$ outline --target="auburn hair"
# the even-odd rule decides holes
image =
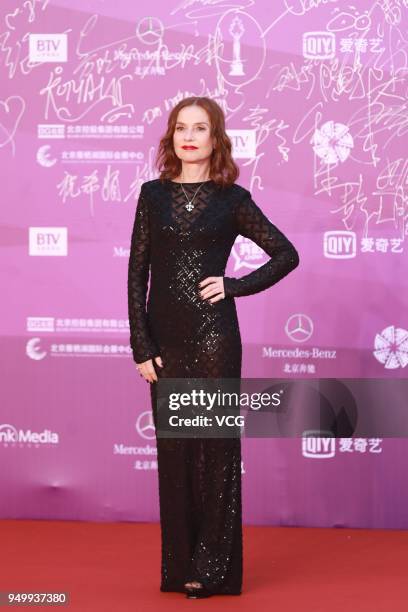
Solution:
[[[234,183],[239,175],[239,169],[232,156],[232,143],[225,130],[225,118],[222,108],[214,101],[207,97],[192,97],[181,100],[171,111],[168,118],[167,130],[160,141],[156,159],[156,165],[160,173],[159,180],[172,179],[180,175],[182,168],[182,163],[175,153],[173,142],[173,137],[178,115],[181,109],[187,106],[197,105],[203,108],[209,116],[211,137],[215,138],[216,143],[210,158],[210,178],[220,187],[225,187]]]

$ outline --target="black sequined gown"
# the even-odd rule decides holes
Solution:
[[[158,377],[240,378],[242,346],[234,298],[259,292],[275,284],[299,264],[298,254],[291,242],[271,223],[251,198],[251,193],[238,184],[220,189],[212,179],[203,183],[194,200],[194,208],[189,212],[185,207],[187,201],[179,182],[156,179],[143,183],[139,197],[132,234],[128,278],[128,295],[130,338],[134,361],[140,363],[160,354],[165,367],[154,366]],[[157,449],[162,546],[161,591],[182,591],[185,581],[198,580],[214,593],[240,594],[242,586],[241,440],[237,438],[173,439],[156,437]],[[198,283],[208,276],[223,276],[231,249],[238,234],[248,237],[263,249],[271,258],[262,266],[241,278],[224,277],[225,298],[213,304],[200,298]],[[153,415],[156,423],[155,402],[157,382],[150,385]],[[183,183],[186,193],[192,196],[201,183]],[[150,289],[146,303],[150,267]]]

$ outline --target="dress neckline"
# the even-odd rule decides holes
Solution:
[[[213,179],[205,180],[207,181],[189,182],[184,182],[174,181],[171,179],[166,179],[169,180],[171,183],[176,184],[191,185],[195,185],[203,183],[208,183],[213,181]]]

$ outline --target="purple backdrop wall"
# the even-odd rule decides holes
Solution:
[[[0,237],[1,249],[3,394],[0,412],[0,516],[110,520],[158,520],[157,470],[148,385],[138,376],[130,354],[126,283],[131,226],[141,183],[159,176],[153,162],[169,111],[183,96],[208,95],[222,104],[241,175],[238,182],[250,190],[256,202],[299,249],[301,263],[297,270],[269,291],[237,300],[244,348],[243,377],[348,377],[405,378],[408,360],[406,248],[407,222],[407,0],[355,1],[352,5],[334,0],[259,0],[243,10],[201,1],[139,3],[90,0],[2,1],[0,9],[0,157],[2,196]],[[306,451],[302,438],[243,440],[244,520],[249,523],[407,528],[406,439],[338,439],[330,456]],[[239,276],[262,264],[266,255],[246,239],[237,239],[226,274]]]

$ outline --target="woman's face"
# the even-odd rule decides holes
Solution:
[[[173,144],[176,155],[183,161],[187,163],[195,163],[202,162],[211,156],[213,149],[213,144],[214,140],[211,136],[210,129],[210,120],[208,114],[202,107],[195,105],[183,107],[178,114],[173,137]],[[193,147],[191,148],[182,148],[184,147]]]

